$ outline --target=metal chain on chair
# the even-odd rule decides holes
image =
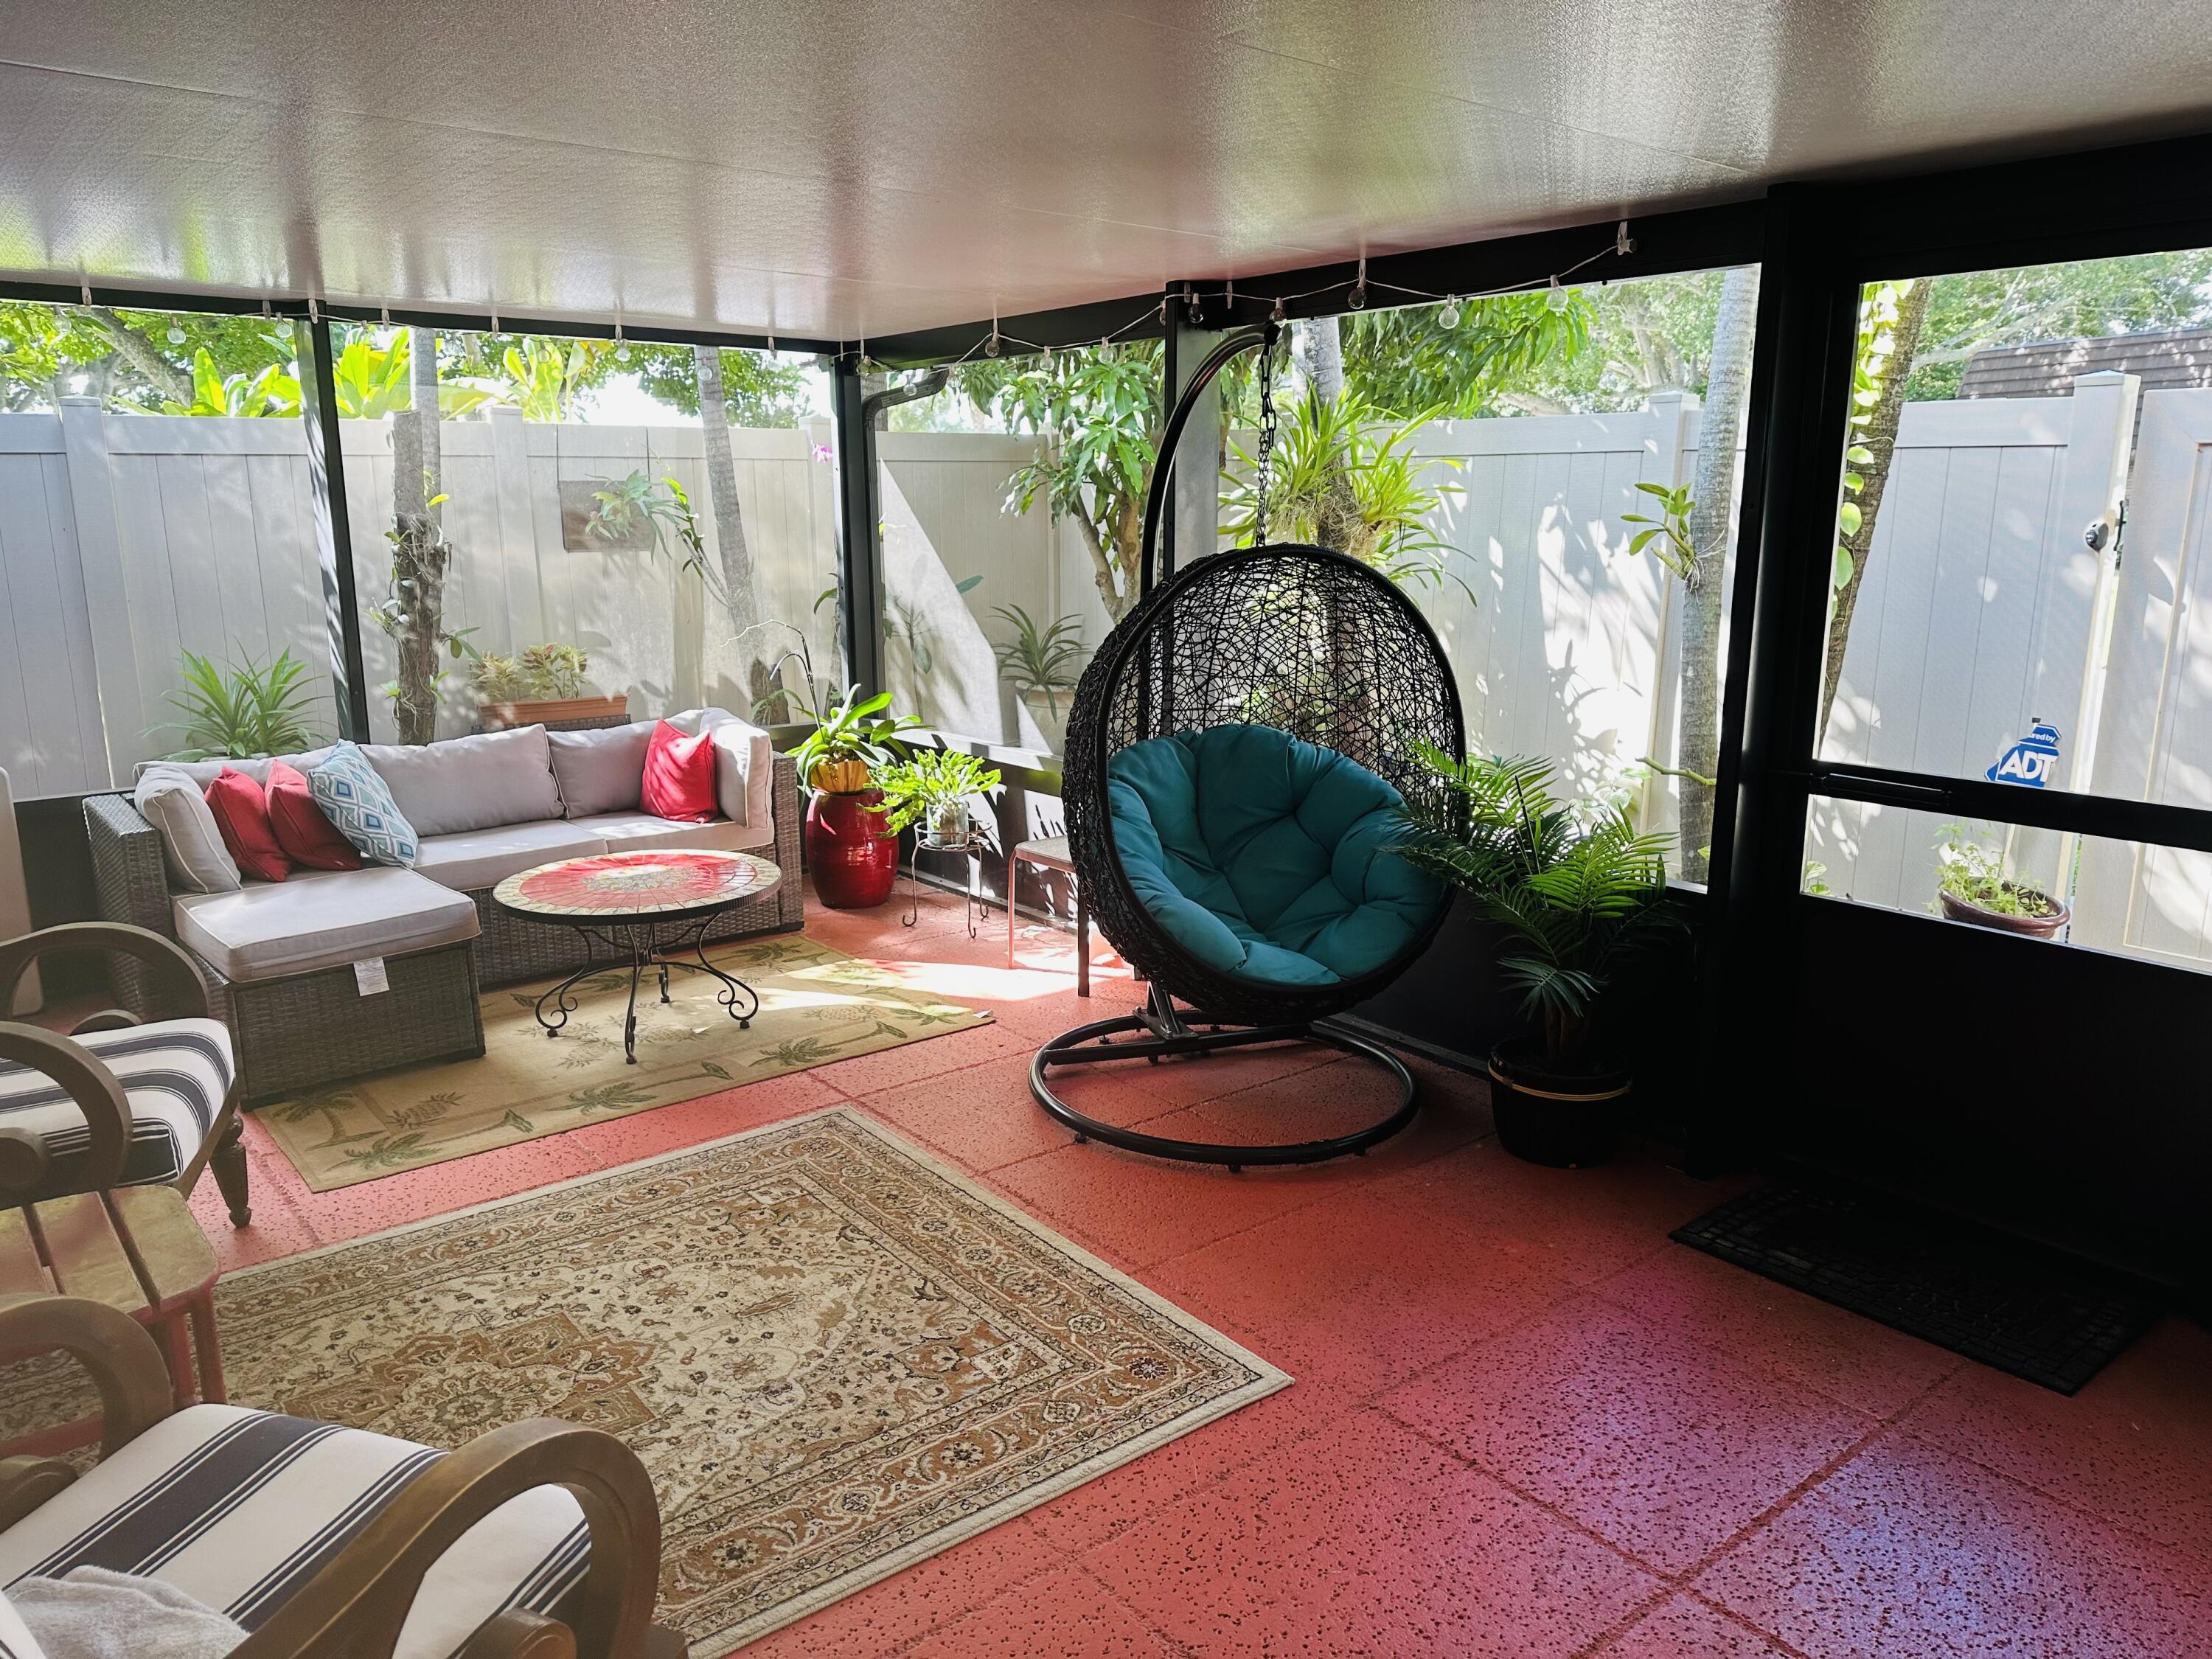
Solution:
[[[1265,545],[1268,540],[1268,517],[1271,490],[1271,462],[1278,435],[1278,420],[1273,396],[1273,362],[1279,328],[1271,321],[1260,352],[1258,374],[1260,428],[1257,449],[1254,545]]]

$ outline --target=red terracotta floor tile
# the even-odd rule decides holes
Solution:
[[[1201,1058],[1176,1058],[1111,1068],[1171,1105],[1185,1106],[1231,1095],[1337,1059],[1339,1052],[1321,1044],[1284,1043],[1218,1053]]]
[[[1075,1145],[1073,1132],[1046,1114],[1030,1094],[1028,1056],[1017,1055],[860,1097],[857,1103],[871,1113],[978,1173]],[[1158,1100],[1123,1085],[1102,1085],[1103,1079],[1083,1079],[1066,1090],[1065,1097],[1084,1112],[1106,1121],[1134,1125],[1166,1111]]]
[[[2193,1556],[2212,1584],[2212,1331],[2176,1317],[2157,1327],[2070,1399],[1978,1365],[1967,1365],[1905,1420],[1904,1429],[1915,1437],[1982,1462],[2081,1510]]]
[[[1619,1638],[1598,1650],[1604,1659],[1790,1659],[1786,1650],[1775,1641],[1692,1596],[1676,1595],[1642,1618]]]
[[[1384,1408],[1664,1572],[1689,1570],[1875,1428],[1875,1421],[1792,1382],[1589,1297],[1576,1297],[1548,1317],[1477,1346],[1382,1401]]]
[[[1068,1555],[1075,1555],[1152,1519],[1185,1496],[1221,1482],[1250,1463],[1297,1456],[1298,1443],[1332,1429],[1349,1413],[1299,1379],[1291,1385],[1103,1474],[1026,1515],[1041,1535]],[[1188,1309],[1204,1318],[1204,1310]]]
[[[1158,1638],[1140,1617],[1079,1566],[1066,1566],[1014,1587],[959,1621],[932,1635],[910,1650],[907,1659],[1035,1659],[1047,1653],[1071,1659],[1176,1659],[1180,1650]]]
[[[1440,1653],[1507,1656],[1567,1655],[1581,1650],[1661,1587],[1650,1576],[1481,1473],[1370,1412],[1296,1446],[1286,1457],[1261,1459],[1085,1553],[1083,1563],[1155,1626],[1195,1653]]]
[[[1674,1228],[1725,1200],[1742,1183],[1695,1181],[1680,1172],[1632,1156],[1591,1170],[1554,1170],[1518,1160],[1486,1138],[1389,1177],[1376,1189],[1391,1201],[1416,1208],[1502,1255],[1529,1258],[1580,1284],[1594,1283],[1674,1246],[1667,1237]]]
[[[767,1656],[868,1656],[892,1654],[952,1624],[1020,1583],[1066,1567],[1066,1557],[1032,1528],[1027,1516],[1018,1516],[775,1632],[742,1650],[749,1659],[767,1659]]]
[[[1128,1265],[1148,1266],[1334,1194],[1342,1194],[1362,1184],[1358,1172],[1339,1164],[1230,1172],[1220,1167],[1170,1163],[1125,1153],[1092,1143],[1069,1146],[996,1170],[988,1179],[1016,1202],[1050,1224],[1066,1227]]]
[[[204,1173],[189,1200],[192,1212],[214,1249],[221,1273],[313,1249],[321,1242],[311,1218],[277,1180],[262,1178],[262,1170],[249,1167],[250,1226],[240,1230],[231,1225],[223,1200],[211,1174]]]
[[[1966,1659],[1966,1656],[2035,1656],[2037,1659],[2203,1659],[2212,1652],[2204,1565],[2081,1515],[1981,1466],[1893,1433],[1795,1503],[1769,1525],[1735,1547],[1698,1580],[1697,1589],[1809,1653],[1883,1659]]]
[[[912,1084],[1012,1054],[1030,1054],[1036,1044],[1006,1026],[994,1023],[938,1036],[811,1069],[810,1075],[848,1097]]]
[[[1966,1364],[1959,1356],[1684,1246],[1674,1245],[1594,1287],[1594,1293],[1669,1329],[1753,1361],[1839,1401],[1880,1418],[1896,1414]]]

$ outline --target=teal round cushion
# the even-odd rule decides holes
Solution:
[[[1391,784],[1342,755],[1262,725],[1225,725],[1142,741],[1118,752],[1109,763],[1107,795],[1116,855],[1133,890],[1167,934],[1199,960],[1220,972],[1280,985],[1324,985],[1366,975],[1387,965],[1428,927],[1446,897],[1442,884],[1392,854],[1401,799]]]

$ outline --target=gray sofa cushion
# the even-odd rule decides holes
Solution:
[[[240,870],[224,842],[200,785],[180,765],[156,764],[143,770],[133,794],[133,806],[158,831],[172,886],[193,893],[215,894],[237,891],[242,884]]]
[[[642,769],[654,722],[645,721],[599,729],[547,732],[550,757],[566,817],[574,819],[608,812],[637,811],[641,805]]]
[[[314,971],[372,957],[398,955],[477,938],[480,927],[473,901],[410,870],[374,865],[356,872],[301,872],[282,884],[252,883],[232,893],[178,896],[172,902],[178,938],[232,981],[255,981]],[[301,1041],[313,1041],[313,1032],[301,1032]]]
[[[745,825],[719,818],[705,823],[683,823],[640,812],[604,814],[573,821],[571,828],[602,838],[606,852],[618,852],[678,848],[738,851],[753,849],[774,842],[774,824]]]
[[[428,878],[453,890],[467,891],[492,887],[508,876],[552,861],[605,852],[605,839],[580,823],[557,819],[547,822],[499,826],[424,839],[420,847],[415,869]]]
[[[561,817],[562,810],[544,726],[532,726],[449,739],[422,746],[383,744],[364,745],[362,752],[385,781],[400,811],[420,838]]]

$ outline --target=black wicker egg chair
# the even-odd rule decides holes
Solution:
[[[1261,775],[1333,774],[1351,780],[1369,807],[1438,787],[1414,757],[1418,743],[1459,755],[1464,734],[1456,686],[1439,641],[1416,607],[1386,575],[1337,551],[1302,544],[1259,544],[1203,559],[1152,587],[1154,533],[1168,491],[1164,463],[1147,505],[1141,602],[1113,629],[1081,678],[1070,713],[1061,790],[1072,854],[1091,916],[1114,948],[1149,982],[1147,1005],[1128,1016],[1083,1024],[1046,1044],[1032,1060],[1031,1091],[1044,1110],[1086,1139],[1161,1158],[1228,1165],[1304,1164],[1363,1152],[1409,1124],[1419,1107],[1415,1079],[1395,1053],[1327,1021],[1378,993],[1426,948],[1446,909],[1440,888],[1423,904],[1411,872],[1388,851],[1379,810],[1359,820],[1363,856],[1392,865],[1404,899],[1353,952],[1357,969],[1335,973],[1302,956],[1281,954],[1237,913],[1176,927],[1185,892],[1228,891],[1212,872],[1165,857],[1180,876],[1165,881],[1144,795],[1150,777],[1174,793],[1201,751],[1260,748]],[[1223,1051],[1294,1041],[1325,1044],[1379,1065],[1398,1085],[1389,1114],[1363,1129],[1325,1139],[1262,1145],[1191,1142],[1103,1122],[1073,1109],[1048,1086],[1054,1068],[1176,1057],[1189,1064]],[[1230,341],[1211,357],[1162,435],[1166,457],[1197,394],[1228,358],[1263,341],[1257,332]],[[1250,941],[1251,962],[1210,961],[1190,935],[1229,925]],[[1235,815],[1242,807],[1234,782],[1217,785],[1212,810]],[[1305,848],[1307,860],[1338,856],[1323,846]],[[1265,953],[1279,966],[1262,975],[1252,965]],[[1327,805],[1304,815],[1331,821]]]

